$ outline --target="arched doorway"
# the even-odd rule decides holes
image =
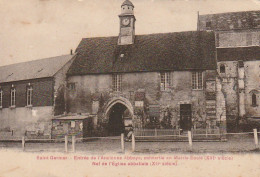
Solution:
[[[113,136],[117,136],[121,134],[122,133],[124,133],[126,125],[127,126],[131,126],[132,122],[131,114],[128,109],[124,104],[120,103],[117,103],[113,105],[108,112],[108,120],[109,118],[108,127],[109,135]]]

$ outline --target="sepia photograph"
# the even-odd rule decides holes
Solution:
[[[208,176],[213,177],[260,177],[260,171],[260,25],[260,0],[38,0],[0,0],[0,130],[0,177],[101,177],[105,176],[118,177],[168,177],[194,177]]]

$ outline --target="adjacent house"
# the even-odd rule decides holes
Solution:
[[[260,96],[260,11],[247,11],[243,12],[236,12],[216,14],[199,15],[198,28],[201,31],[214,31],[217,50],[217,70],[225,100],[226,113],[227,119],[227,127],[229,131],[237,131],[239,128],[239,124],[249,124],[248,120],[253,119],[260,121],[260,108],[259,104]]]
[[[54,115],[64,114],[65,110],[65,106],[64,95],[66,79],[66,73],[72,63],[74,55],[66,55],[38,60],[37,60],[0,67],[0,131],[1,137],[8,138],[20,137],[24,135],[34,138],[34,137],[41,138],[50,138],[51,136],[52,119]]]

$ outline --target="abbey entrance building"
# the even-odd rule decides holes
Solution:
[[[63,62],[57,66],[57,62],[53,62],[52,66],[34,69],[30,76],[20,77],[22,65],[32,66],[33,61],[21,64],[14,69],[14,65],[0,67],[0,110],[1,132],[5,132],[9,136],[20,135],[29,132],[38,136],[40,131],[42,136],[51,138],[75,134],[79,136],[95,136],[118,135],[130,127],[137,129],[171,129],[183,132],[190,130],[217,130],[222,134],[231,130],[243,120],[260,117],[259,99],[260,79],[259,66],[260,12],[250,12],[207,15],[200,15],[198,21],[198,31],[140,35],[135,35],[135,25],[134,4],[127,0],[121,6],[121,13],[119,17],[120,32],[118,36],[108,37],[83,38],[76,50],[75,54],[56,58],[61,58]],[[39,66],[43,66],[45,59],[37,60]],[[49,75],[48,67],[54,67]],[[244,38],[249,39],[245,43]],[[8,72],[11,68],[14,72]],[[250,26],[251,22],[255,26]],[[42,82],[46,83],[39,86]]]

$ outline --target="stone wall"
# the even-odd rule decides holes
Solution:
[[[0,110],[0,134],[9,132],[9,136],[4,138],[11,138],[15,137],[20,138],[25,135],[35,138],[50,138],[51,132],[51,120],[53,113],[53,107],[51,106],[45,106],[41,107],[20,107],[12,109],[8,108],[4,108]],[[11,135],[11,132],[13,132],[13,135]]]
[[[112,92],[112,74],[106,74],[92,75],[72,76],[68,77],[68,84],[75,84],[75,89],[67,89],[66,91],[67,112],[72,113],[86,113],[98,115],[99,122],[107,119],[106,110],[111,102],[111,101],[119,99],[128,107],[132,107],[134,112],[133,119],[137,127],[146,127],[150,114],[156,114],[157,110],[159,117],[159,121],[163,121],[165,117],[170,116],[170,127],[175,128],[179,128],[180,112],[180,104],[192,104],[192,117],[193,127],[200,128],[206,128],[208,123],[211,122],[213,128],[217,126],[216,119],[216,112],[214,109],[214,121],[208,121],[207,117],[206,102],[206,83],[212,86],[207,88],[211,94],[212,92],[214,98],[208,99],[213,101],[213,109],[216,108],[216,94],[215,73],[213,70],[213,79],[206,81],[207,76],[212,74],[212,72],[203,72],[203,90],[192,90],[192,71],[175,71],[170,73],[171,77],[171,85],[165,91],[161,91],[160,84],[160,72],[154,72],[124,73],[122,75],[122,92]],[[154,112],[151,113],[152,108]]]
[[[251,29],[253,30],[234,31],[217,31],[216,34],[216,43],[217,43],[216,47],[235,47],[254,46],[258,46],[260,43],[260,30],[255,30]]]
[[[237,125],[239,120],[246,118],[255,117],[260,117],[259,99],[260,97],[260,74],[259,69],[260,65],[260,61],[223,61],[218,63],[218,70],[220,78],[221,85],[221,89],[223,92],[225,99],[226,109],[226,113],[228,124],[228,129],[232,131]],[[257,98],[256,99],[258,103],[256,105],[252,105],[252,94],[255,93]],[[225,66],[225,72],[223,73],[220,72],[220,65]],[[219,101],[218,104],[222,104]]]
[[[249,117],[260,117],[260,61],[246,61],[245,63],[244,61],[245,79],[245,104],[246,116]],[[256,105],[252,105],[252,93],[255,93],[256,95],[256,99],[257,103]]]

